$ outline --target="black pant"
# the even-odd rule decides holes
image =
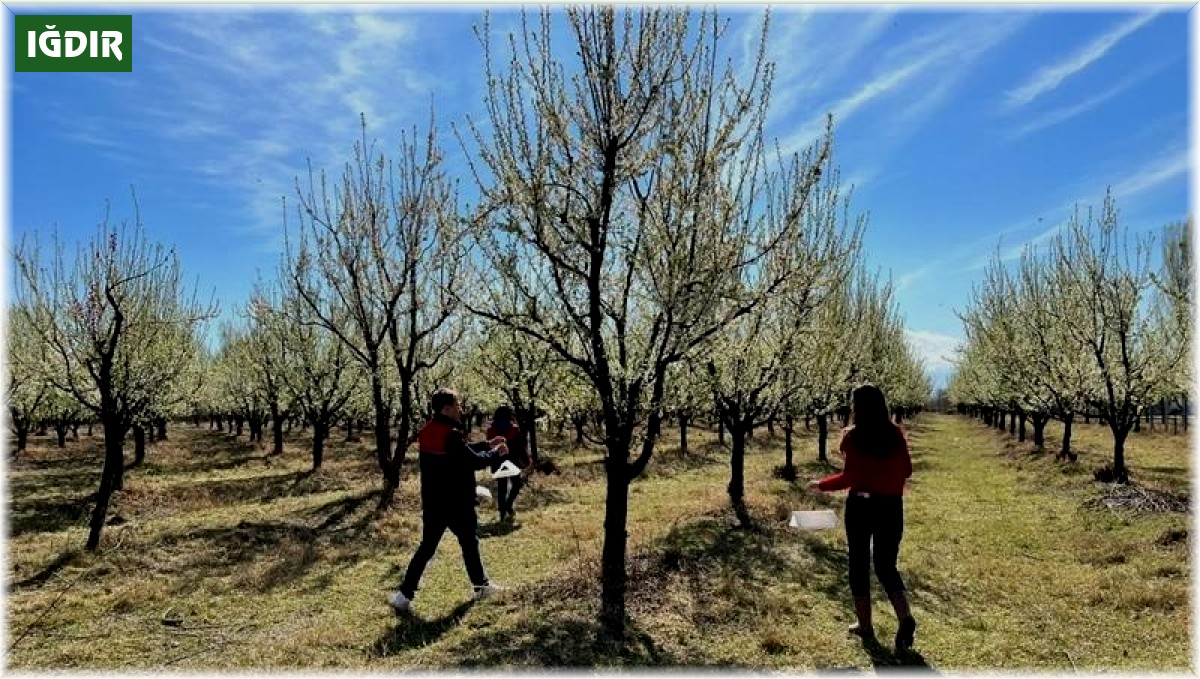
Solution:
[[[499,513],[502,518],[508,513],[512,513],[515,500],[521,489],[525,484],[524,479],[520,476],[502,478],[497,480],[498,500],[498,507]]]
[[[904,524],[902,497],[896,496],[880,496],[862,497],[851,492],[847,499],[844,519],[849,553],[849,584],[852,595],[857,597],[870,595],[870,568],[873,555],[876,576],[887,594],[904,591],[905,587],[896,566]]]
[[[477,587],[489,584],[481,559],[477,531],[477,518],[474,507],[448,509],[436,508],[423,511],[423,527],[421,543],[412,558],[399,589],[409,600],[414,597],[425,567],[436,551],[444,532],[448,529],[456,536],[460,545],[465,566],[472,584]]]

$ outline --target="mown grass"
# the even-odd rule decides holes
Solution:
[[[510,589],[501,597],[472,605],[456,542],[448,534],[427,570],[410,619],[392,617],[383,598],[396,585],[420,535],[415,476],[409,466],[395,507],[377,512],[378,476],[366,445],[334,441],[321,472],[309,475],[306,442],[297,432],[280,459],[211,431],[178,424],[127,477],[99,553],[82,553],[89,502],[99,468],[99,438],[81,440],[61,452],[40,438],[9,468],[8,613],[9,666],[22,669],[178,670],[388,669],[489,666],[710,666],[787,669],[867,669],[892,665],[949,670],[1000,668],[1182,670],[1190,663],[1188,517],[1183,514],[1129,514],[1084,505],[1104,491],[1089,473],[1103,458],[1102,432],[1076,429],[1081,463],[1067,466],[967,419],[929,414],[910,425],[916,472],[910,488],[901,565],[920,624],[916,654],[899,658],[846,637],[850,618],[842,532],[799,533],[785,528],[789,509],[841,506],[841,498],[807,491],[802,482],[829,470],[817,462],[811,433],[796,440],[801,479],[795,485],[771,475],[782,460],[782,442],[759,431],[746,463],[747,495],[756,526],[735,529],[725,493],[728,455],[711,432],[692,430],[687,457],[668,438],[631,491],[629,531],[629,649],[622,655],[595,644],[605,490],[599,450],[544,436],[562,474],[536,477],[519,499],[516,526],[496,524],[494,506],[480,508],[482,549],[489,575]],[[1156,435],[1131,438],[1128,458],[1135,478],[1186,491],[1190,464],[1185,438]],[[876,625],[881,638],[890,638],[896,624],[876,585]]]

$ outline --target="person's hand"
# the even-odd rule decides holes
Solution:
[[[819,489],[819,485],[820,481],[816,479],[808,481],[807,486],[812,489]]]
[[[509,451],[505,442],[501,441],[500,443],[496,445],[493,449],[502,456],[507,456]]]
[[[507,442],[504,436],[496,436],[489,440],[488,442],[491,446],[496,447]]]

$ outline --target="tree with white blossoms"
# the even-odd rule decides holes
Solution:
[[[300,414],[311,427],[311,449],[312,471],[318,471],[323,463],[325,446],[338,418],[347,415],[347,404],[364,382],[360,364],[353,359],[344,344],[320,325],[308,306],[294,292],[288,293],[286,279],[280,279],[277,287],[260,284],[251,303],[251,312],[262,332],[259,348],[276,347],[268,361],[279,389],[278,404],[286,404],[286,411]],[[281,437],[281,423],[273,425],[277,437]],[[281,446],[276,444],[276,454],[282,453]]]
[[[816,309],[811,330],[803,335],[801,348],[786,368],[787,378],[797,383],[793,412],[797,415],[814,416],[817,422],[817,452],[819,461],[827,462],[827,442],[829,418],[844,404],[866,357],[866,343],[871,326],[870,317],[879,310],[873,300],[880,294],[878,277],[870,275],[860,261],[860,255],[854,255],[854,272],[832,288],[824,302]],[[785,474],[789,479],[794,477],[789,439],[785,441]],[[792,425],[785,421],[785,434]]]
[[[1154,287],[1149,263],[1151,237],[1136,237],[1131,250],[1128,235],[1121,227],[1115,202],[1109,191],[1097,220],[1089,210],[1085,221],[1076,207],[1064,231],[1046,249],[1026,248],[1016,273],[1006,273],[997,255],[989,267],[987,279],[962,317],[968,341],[951,387],[963,408],[982,407],[986,422],[1000,424],[1004,411],[1016,405],[1039,408],[1043,419],[1048,412],[1063,420],[1066,434],[1060,456],[1075,459],[1069,448],[1071,423],[1076,412],[1085,408],[1099,413],[1113,434],[1114,460],[1105,477],[1125,483],[1129,481],[1123,447],[1142,410],[1159,399],[1163,386],[1179,371],[1187,346],[1176,339],[1179,329],[1169,298],[1170,283]],[[1041,446],[1040,423],[1035,419],[1035,443]]]
[[[248,368],[254,372],[254,381],[261,386],[266,402],[268,419],[271,425],[272,441],[271,455],[282,456],[284,440],[284,424],[295,404],[286,385],[289,370],[295,367],[289,360],[288,340],[293,330],[292,325],[299,322],[290,318],[284,311],[280,299],[281,294],[277,284],[267,284],[260,281],[256,285],[245,311],[249,321],[248,341],[254,357]]]
[[[1153,238],[1135,235],[1131,250],[1127,232],[1121,228],[1115,201],[1109,189],[1097,218],[1089,211],[1085,220],[1076,208],[1068,222],[1067,231],[1056,238],[1053,244],[1053,285],[1063,293],[1064,305],[1051,310],[1051,316],[1066,329],[1070,339],[1096,361],[1099,388],[1090,405],[1100,413],[1113,435],[1112,478],[1120,483],[1129,481],[1123,446],[1143,408],[1152,403],[1155,391],[1177,371],[1186,353],[1186,345],[1172,341],[1170,327],[1158,317],[1164,305],[1152,283],[1149,259]]]
[[[1167,225],[1164,229],[1161,255],[1162,261],[1160,269],[1151,276],[1165,298],[1164,313],[1160,319],[1168,327],[1167,336],[1175,346],[1173,350],[1182,349],[1184,358],[1164,383],[1164,397],[1177,400],[1181,403],[1184,425],[1186,431],[1190,392],[1192,381],[1192,367],[1186,353],[1191,341],[1193,263],[1191,253],[1191,245],[1193,233],[1193,222],[1190,218],[1185,221]]]
[[[507,61],[498,66],[488,26],[481,31],[486,66],[485,124],[469,124],[479,155],[472,165],[482,195],[474,222],[481,258],[495,284],[469,303],[474,313],[548,346],[587,377],[600,400],[606,455],[607,490],[601,572],[601,621],[606,639],[620,644],[624,641],[628,496],[629,484],[648,464],[662,423],[667,369],[699,345],[757,307],[772,287],[740,288],[743,270],[756,267],[799,226],[795,219],[770,219],[762,209],[767,177],[762,130],[769,101],[771,72],[760,40],[748,70],[725,64],[720,50],[727,25],[713,13],[661,8],[567,7],[568,49],[555,49],[553,15],[544,9],[538,22],[524,15]],[[794,170],[801,183],[792,193],[804,195],[826,157]]]
[[[491,395],[491,403],[503,402],[510,404],[522,430],[527,432],[531,458],[534,463],[538,461],[536,421],[538,408],[543,408],[542,398],[557,387],[556,380],[563,373],[559,358],[552,348],[545,344],[531,345],[522,334],[508,326],[488,327],[481,335],[471,368],[486,393]]]
[[[674,364],[668,370],[664,403],[668,415],[676,418],[679,429],[681,455],[688,455],[689,450],[688,437],[689,426],[695,418],[712,410],[713,402],[713,393],[709,382],[704,373],[705,367],[698,362],[703,355],[701,350],[696,355]]]
[[[1022,370],[1036,401],[1064,424],[1058,458],[1073,460],[1078,457],[1071,450],[1072,429],[1075,415],[1086,408],[1095,380],[1096,369],[1091,358],[1070,336],[1055,311],[1068,303],[1063,298],[1063,291],[1054,284],[1047,256],[1049,251],[1030,245],[1022,254],[1018,270],[1019,281],[1016,295],[1020,301],[1015,316],[1016,334],[1023,339]],[[1035,422],[1035,445],[1042,446],[1044,442]]]
[[[24,306],[10,306],[8,316],[7,360],[8,378],[6,396],[9,426],[16,439],[14,456],[26,450],[29,432],[34,424],[45,417],[45,404],[54,389],[43,375],[48,348],[30,326],[30,313]]]
[[[862,233],[863,221],[846,218],[849,203],[842,200],[839,173],[830,169],[814,187],[812,174],[820,175],[820,159],[828,157],[830,140],[826,137],[802,157],[793,158],[787,170],[769,179],[766,189],[765,213],[783,235],[778,245],[755,266],[743,269],[742,288],[765,300],[699,349],[708,354],[705,366],[719,414],[731,439],[731,475],[727,490],[740,522],[747,525],[751,520],[744,503],[744,459],[748,432],[782,414],[783,407],[793,399],[802,383],[789,379],[788,367],[798,361],[807,335],[813,331],[818,311],[850,276]]]
[[[133,422],[153,404],[161,385],[174,382],[190,364],[179,355],[189,350],[204,321],[216,315],[216,304],[203,304],[184,284],[178,258],[173,250],[147,240],[139,216],[132,222],[113,227],[106,216],[91,240],[77,250],[72,261],[65,257],[63,244],[56,235],[51,237],[52,253],[48,257],[41,251],[36,233],[23,238],[15,255],[17,269],[16,304],[30,311],[27,330],[47,347],[48,376],[53,386],[70,394],[99,419],[104,430],[105,448],[104,463],[86,545],[89,551],[98,548],[112,492],[120,488],[124,467],[123,440]]]
[[[887,280],[863,289],[861,314],[858,318],[859,330],[855,337],[858,347],[850,374],[851,386],[866,382],[873,383],[884,391],[899,422],[907,412],[922,406],[931,397],[931,387],[923,365],[906,339],[903,322],[895,302],[891,280]]]
[[[462,334],[456,322],[457,303],[452,291],[465,283],[460,265],[465,255],[456,192],[442,169],[442,155],[432,121],[425,132],[401,133],[396,156],[392,160],[367,143],[364,119],[362,140],[357,143],[339,183],[334,188],[310,170],[307,190],[297,188],[300,237],[295,247],[287,245],[288,280],[322,326],[340,340],[369,378],[376,457],[384,480],[381,505],[389,506],[400,483],[400,472],[414,426],[423,407],[418,396],[422,371],[433,369]],[[384,373],[394,373],[397,379],[393,392]],[[399,430],[393,452],[391,430],[394,422]]]

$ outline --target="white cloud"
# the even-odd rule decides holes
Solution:
[[[1095,39],[1076,52],[1060,61],[1043,67],[1036,72],[1023,84],[1007,93],[1006,104],[1007,108],[1012,109],[1026,105],[1043,95],[1054,90],[1065,80],[1083,70],[1106,54],[1123,39],[1139,29],[1159,14],[1160,10],[1138,15]]]
[[[953,369],[956,350],[964,341],[962,337],[942,334],[929,331],[905,329],[906,339],[917,355],[923,359],[927,368],[931,371],[943,371]]]

